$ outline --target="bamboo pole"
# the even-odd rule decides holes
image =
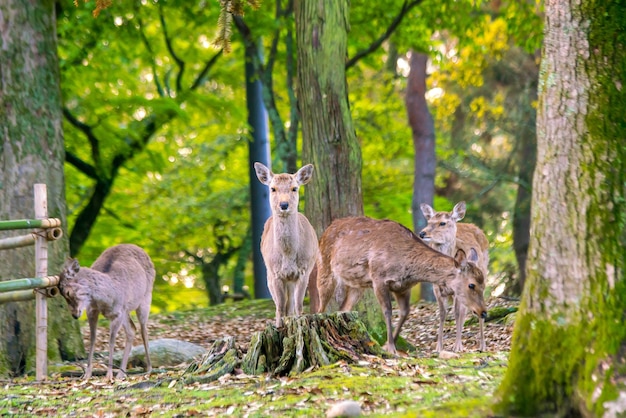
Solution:
[[[5,238],[0,240],[0,250],[16,248],[22,247],[29,246],[34,244],[36,240],[36,233],[30,233],[26,235]]]
[[[47,377],[47,303],[46,296],[43,292],[35,291],[36,311],[36,381],[44,381]],[[42,278],[47,276],[48,264],[48,255],[47,240],[45,237],[46,230],[37,230],[38,234],[35,245],[36,271],[36,276]],[[48,221],[47,198],[47,188],[45,184],[34,184],[34,204],[35,218],[43,222]],[[60,219],[58,223],[50,227],[60,227]]]
[[[31,289],[29,290],[23,290],[0,293],[0,304],[11,302],[25,301],[35,299],[35,292]]]
[[[0,230],[30,229],[37,228],[50,228],[61,227],[61,220],[57,218],[47,218],[47,214],[44,218],[38,219],[7,220],[0,221]]]
[[[56,297],[60,293],[58,287],[50,287],[48,288],[34,290],[32,289],[15,291],[0,293],[0,305],[6,303],[11,302],[15,302],[26,301],[35,299],[36,292],[44,292],[47,298]]]
[[[4,292],[24,290],[57,286],[59,282],[59,276],[47,276],[45,277],[27,278],[17,279],[5,281],[0,282],[0,292]]]
[[[15,248],[23,247],[33,245],[35,242],[37,237],[37,233],[33,232],[25,235],[5,238],[0,240],[0,250],[10,249]],[[58,227],[53,228],[46,229],[46,239],[49,241],[56,240],[62,237],[63,235],[62,229]]]

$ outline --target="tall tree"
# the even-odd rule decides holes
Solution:
[[[341,217],[363,215],[363,204],[361,186],[361,151],[356,136],[349,107],[345,66],[328,63],[344,63],[347,57],[347,38],[349,27],[349,0],[325,0],[315,3],[304,0],[296,0],[294,8],[297,35],[298,65],[298,100],[303,138],[303,162],[315,164],[314,180],[309,184],[305,192],[305,213],[316,230],[319,238],[333,220]],[[364,319],[371,325],[382,323],[380,318],[375,316],[379,311],[371,308],[378,306],[372,291],[366,293],[356,308],[365,315]],[[317,311],[316,271],[310,277],[311,311]]]
[[[414,180],[412,207],[414,231],[418,232],[426,225],[426,221],[420,209],[420,204],[425,203],[433,206],[436,162],[435,149],[435,131],[433,118],[428,108],[426,97],[426,83],[428,55],[413,50],[410,54],[409,62],[410,70],[407,81],[407,88],[405,99],[409,123],[411,127],[414,149]],[[435,301],[431,283],[422,283],[420,287],[422,300]]]
[[[33,219],[33,184],[46,183],[48,192],[48,215],[61,219],[67,233],[63,164],[64,160],[59,72],[57,55],[54,0],[24,2],[17,0],[7,0],[0,3],[0,36],[2,43],[0,50],[0,178],[0,219]],[[35,317],[34,302],[14,302],[0,305],[0,375],[12,374],[17,375],[34,370],[35,360]],[[69,359],[85,355],[77,320],[72,320],[63,298],[55,298],[48,303],[48,356],[50,360]],[[33,276],[35,272],[33,247],[2,251],[0,267],[0,279],[13,279]],[[68,250],[67,238],[49,244],[49,271],[52,275],[59,271]],[[20,235],[19,230],[2,235]]]
[[[499,408],[511,415],[537,416],[548,412],[559,416],[617,416],[625,413],[623,376],[626,329],[623,324],[626,307],[626,251],[626,148],[623,143],[626,133],[626,96],[623,91],[626,81],[626,4],[622,2],[599,2],[583,0],[553,0],[546,2],[544,50],[540,69],[537,151],[537,160],[533,183],[532,221],[526,284],[513,338],[509,368],[501,387]]]
[[[350,112],[345,71],[345,67],[336,63],[345,63],[347,56],[347,36],[349,28],[349,2],[345,0],[337,1],[326,0],[316,3],[299,0],[295,2],[294,10],[297,34],[298,66],[298,101],[302,124],[303,144],[303,162],[315,164],[315,178],[306,189],[306,214],[319,235],[336,218],[363,214],[363,204],[361,190],[361,154]]]

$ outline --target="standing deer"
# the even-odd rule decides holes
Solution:
[[[130,244],[121,244],[106,249],[96,260],[90,268],[80,266],[76,259],[68,259],[60,275],[59,290],[67,302],[73,316],[77,320],[86,310],[90,331],[90,345],[87,369],[85,373],[85,379],[91,378],[93,357],[98,317],[100,313],[110,321],[109,360],[106,379],[113,380],[113,356],[116,336],[120,328],[124,328],[126,336],[125,346],[118,378],[124,377],[126,368],[136,329],[129,312],[135,310],[139,321],[146,359],[146,372],[151,372],[147,326],[155,277],[154,265],[146,252],[138,246]]]
[[[397,354],[395,342],[409,313],[411,288],[419,282],[429,282],[454,292],[460,301],[481,317],[486,316],[486,308],[483,297],[484,277],[481,270],[473,263],[467,260],[465,252],[461,250],[452,258],[430,248],[411,231],[398,223],[387,220],[377,220],[366,217],[351,217],[334,220],[320,238],[320,253],[317,264],[320,301],[320,312],[324,312],[340,281],[345,287],[345,295],[340,311],[350,311],[358,301],[366,288],[372,287],[384,314],[387,330],[386,350],[393,354]],[[392,325],[392,314],[391,293],[396,298],[400,312],[399,320],[394,333]]]
[[[489,243],[483,231],[474,224],[456,223],[465,217],[466,206],[463,201],[456,204],[451,212],[436,212],[427,204],[421,204],[420,208],[427,221],[427,226],[423,228],[419,235],[429,246],[447,255],[451,255],[460,249],[466,252],[471,260],[475,261],[482,271],[484,276],[487,277],[489,257],[488,250]],[[445,298],[455,295],[434,286],[434,293],[439,305],[440,322],[437,346],[437,351],[443,350],[443,327],[446,315]],[[454,299],[454,309],[456,328],[456,338],[453,350],[458,352],[463,350],[461,335],[466,313],[465,307]],[[484,337],[484,318],[479,317],[480,331],[480,351],[487,351]]]
[[[314,170],[313,165],[309,164],[302,167],[294,174],[275,174],[263,164],[256,162],[254,166],[259,181],[269,187],[270,193],[269,197],[272,214],[265,223],[261,241],[261,251],[267,270],[268,287],[276,306],[276,328],[282,327],[284,315],[302,315],[303,303],[310,274],[315,264],[318,252],[318,242],[316,233],[307,218],[298,211],[299,195],[299,188],[310,181]]]

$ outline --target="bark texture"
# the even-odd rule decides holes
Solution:
[[[309,315],[285,318],[285,326],[278,329],[269,323],[264,331],[254,335],[247,353],[242,361],[242,369],[248,374],[268,373],[279,376],[300,374],[307,369],[331,364],[341,360],[351,363],[357,362],[365,354],[382,356],[383,352],[379,344],[372,340],[364,325],[355,313],[347,312],[340,312],[329,314]]]
[[[622,2],[604,2],[551,0],[546,2],[544,52],[540,71],[537,152],[537,163],[533,181],[532,219],[526,284],[513,338],[509,369],[501,387],[499,407],[507,415],[539,416],[543,413],[555,413],[559,416],[618,416],[626,414],[626,389],[623,379],[625,373],[626,329],[623,325],[626,308],[626,285],[624,280],[626,231],[626,156],[624,115],[626,111],[626,34],[623,23],[626,19],[626,5]]]
[[[313,163],[315,167],[314,179],[305,190],[306,206],[305,212],[319,236],[328,225],[336,218],[363,214],[361,182],[361,154],[349,108],[345,67],[347,48],[347,35],[349,28],[349,1],[324,0],[317,2],[299,0],[294,3],[297,34],[298,64],[298,101],[302,124],[303,140],[303,164]]]
[[[54,0],[27,2],[19,0],[7,0],[0,3],[0,36],[2,43],[0,50],[0,219],[34,219],[34,183],[46,183],[48,191],[48,216],[61,219],[67,237],[63,167],[64,156],[61,123],[61,100],[57,57]],[[20,375],[35,369],[35,301],[0,304],[0,375]],[[77,320],[72,320],[64,300],[58,297],[48,301],[48,356],[49,360],[72,359],[85,355]],[[35,276],[35,247],[0,251],[0,281]],[[64,238],[48,244],[48,274],[58,274],[68,251],[68,240]],[[25,234],[23,230],[0,232],[0,238]]]
[[[414,230],[418,232],[426,226],[426,222],[419,205],[423,203],[433,206],[436,163],[435,148],[435,130],[433,118],[429,110],[425,95],[426,91],[426,84],[428,55],[411,50],[410,61],[410,70],[407,82],[407,89],[405,99],[409,123],[411,127],[414,150],[414,181],[412,207]],[[429,301],[435,301],[435,297],[430,283],[420,283],[421,299]]]
[[[303,164],[314,163],[315,174],[305,191],[305,214],[315,229],[319,239],[325,229],[334,219],[363,214],[362,186],[361,179],[362,157],[350,112],[345,67],[347,52],[347,38],[349,30],[349,0],[326,0],[316,1],[296,0],[294,4],[298,58],[298,76],[297,93],[303,139]],[[367,290],[356,308],[369,329],[384,328],[379,306],[372,292]],[[314,268],[308,287],[311,298],[311,311],[316,312],[317,305],[316,274]]]

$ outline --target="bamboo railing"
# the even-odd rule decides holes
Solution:
[[[41,382],[47,378],[47,297],[54,297],[59,293],[57,287],[59,280],[59,276],[48,276],[48,250],[47,245],[48,241],[56,240],[62,237],[61,221],[56,218],[48,218],[47,209],[47,189],[45,184],[34,184],[34,205],[35,219],[10,220],[0,221],[0,231],[24,229],[35,229],[34,232],[24,235],[0,239],[0,250],[16,248],[35,245],[35,278],[26,278],[4,281],[0,281],[0,304],[10,302],[25,301],[35,299],[36,329],[36,379]]]

